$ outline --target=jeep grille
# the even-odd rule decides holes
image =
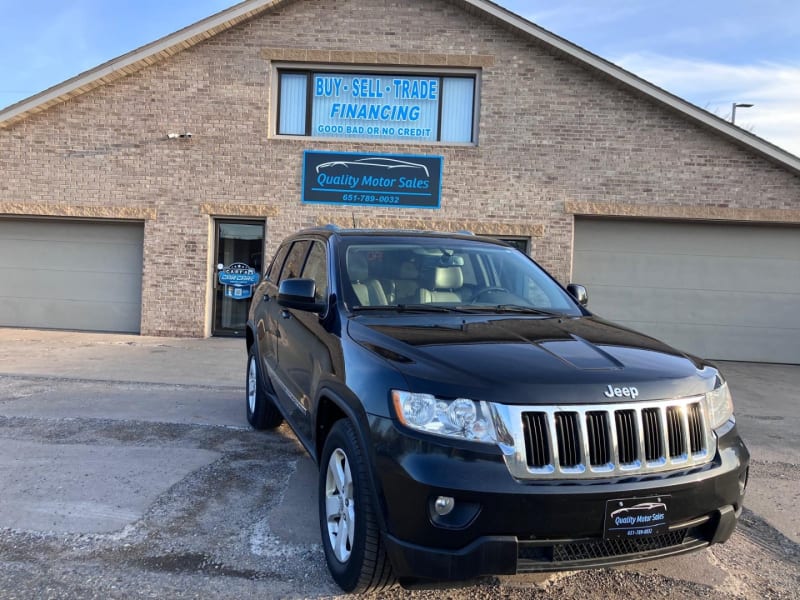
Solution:
[[[498,408],[503,427],[514,441],[513,447],[503,447],[506,462],[512,475],[519,479],[584,479],[657,473],[700,465],[711,461],[716,450],[715,439],[708,426],[703,396],[682,399],[629,403],[571,406],[533,406],[521,407],[506,405]]]

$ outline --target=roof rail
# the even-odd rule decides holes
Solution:
[[[338,231],[342,228],[332,223],[328,223],[320,227],[323,229],[333,231]]]
[[[453,233],[465,235],[473,236],[477,235],[475,233],[469,230],[459,230]]]

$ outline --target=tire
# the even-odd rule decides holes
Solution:
[[[362,593],[383,590],[394,586],[395,582],[391,565],[385,550],[377,522],[368,472],[368,467],[353,424],[349,419],[341,419],[335,423],[326,440],[322,454],[318,481],[320,526],[324,552],[329,570],[336,583],[346,592]]]
[[[253,346],[249,349],[248,356],[246,383],[246,401],[247,419],[252,428],[257,430],[272,429],[278,427],[283,421],[283,417],[272,399],[267,395],[262,384],[257,356]]]

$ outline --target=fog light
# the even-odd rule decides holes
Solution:
[[[434,509],[437,514],[441,516],[445,516],[451,512],[455,506],[454,498],[444,496],[440,496],[436,498],[434,505]]]

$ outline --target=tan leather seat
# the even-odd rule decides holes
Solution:
[[[453,302],[460,303],[462,300],[459,290],[463,285],[463,274],[460,266],[451,266],[447,267],[436,267],[423,271],[423,286],[419,291],[419,302],[423,303],[438,302]]]
[[[394,281],[395,287],[395,295],[397,303],[402,304],[413,303],[418,301],[419,277],[419,271],[417,267],[413,262],[406,261],[401,264],[397,276]]]
[[[359,254],[356,253],[348,255],[347,269],[349,278],[357,299],[360,305],[365,306],[387,305],[387,299],[382,286],[378,280],[369,278],[369,264],[367,258],[364,254]]]

